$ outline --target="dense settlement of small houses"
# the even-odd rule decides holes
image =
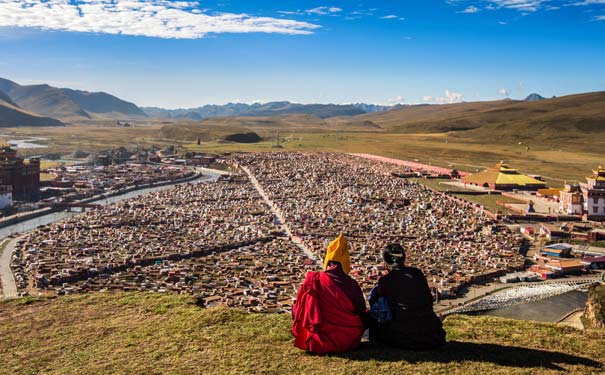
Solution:
[[[318,269],[317,259],[311,259],[286,235],[283,227],[245,173],[239,171],[216,182],[179,185],[167,190],[151,193],[96,210],[38,229],[21,239],[11,262],[20,292],[55,292],[61,294],[96,291],[125,290],[188,293],[195,295],[206,305],[220,304],[245,308],[250,311],[289,311],[297,288],[307,272]],[[523,268],[523,258],[519,253],[521,235],[498,226],[475,205],[425,188],[418,184],[391,175],[392,165],[341,154],[272,153],[235,155],[225,161],[235,167],[245,165],[254,174],[264,190],[283,215],[291,232],[319,257],[323,256],[327,243],[342,231],[351,243],[352,275],[367,293],[384,270],[379,254],[383,245],[390,242],[403,242],[408,254],[408,263],[424,270],[433,290],[443,296],[455,294],[462,285]]]
[[[43,182],[41,190],[43,196],[48,202],[59,201],[68,202],[114,192],[127,188],[154,184],[162,182],[182,179],[196,175],[194,169],[180,166],[131,163],[102,166],[81,165],[69,166],[63,166],[47,169],[47,172],[55,176],[53,180]]]

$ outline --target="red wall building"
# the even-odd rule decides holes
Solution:
[[[36,158],[25,160],[17,156],[17,152],[9,147],[2,147],[0,150],[0,185],[5,185],[12,186],[12,194],[15,199],[28,200],[38,200],[40,192],[40,160]]]

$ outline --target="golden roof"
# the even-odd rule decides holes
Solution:
[[[587,180],[594,180],[600,182],[605,181],[605,168],[603,168],[600,164],[595,171],[594,169],[593,172],[594,176],[586,176]]]
[[[520,173],[515,169],[509,167],[507,164],[500,162],[493,167],[486,170],[463,178],[464,182],[481,185],[485,184],[496,185],[515,185],[519,186],[534,185],[539,185],[546,186],[545,182],[536,179]]]

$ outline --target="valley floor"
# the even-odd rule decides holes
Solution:
[[[276,130],[268,128],[250,128],[265,139],[257,143],[239,143],[211,141],[229,133],[230,126],[209,128],[199,127],[201,145],[195,144],[195,138],[188,141],[162,137],[162,124],[152,123],[131,128],[117,127],[113,125],[85,125],[61,127],[15,128],[3,129],[3,133],[14,139],[33,136],[47,138],[45,142],[48,147],[43,149],[22,149],[23,154],[36,155],[50,153],[68,153],[76,150],[89,151],[99,151],[119,147],[131,147],[155,145],[179,145],[193,151],[213,153],[267,151],[321,151],[367,153],[407,160],[416,160],[422,163],[474,172],[490,167],[502,160],[525,173],[542,175],[551,186],[562,186],[565,180],[577,180],[584,182],[586,177],[597,165],[605,163],[602,151],[604,145],[601,139],[559,140],[537,139],[520,143],[503,139],[465,139],[463,133],[405,134],[378,132],[321,132],[279,129],[280,148],[276,148]]]

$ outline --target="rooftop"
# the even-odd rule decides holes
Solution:
[[[521,187],[531,185],[535,186],[537,185],[546,186],[545,182],[536,179],[520,173],[516,169],[510,168],[507,164],[500,162],[493,167],[485,170],[463,178],[463,181],[469,183],[482,185],[486,183],[492,185],[516,185]]]

